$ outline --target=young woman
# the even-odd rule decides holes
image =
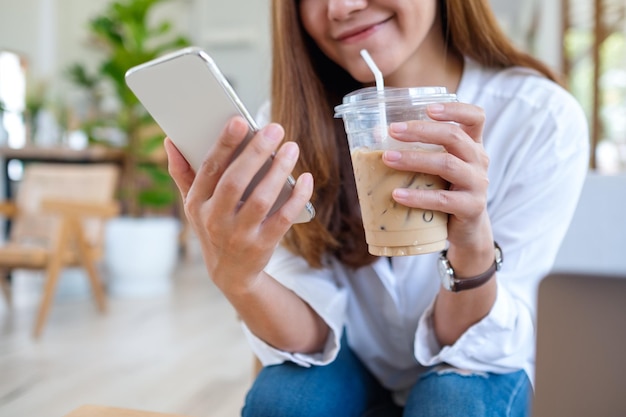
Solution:
[[[586,171],[588,155],[587,128],[582,110],[543,64],[514,48],[500,31],[486,0],[273,0],[273,67],[271,109],[262,116],[268,123],[233,163],[228,162],[248,129],[241,118],[230,120],[197,174],[192,171],[170,141],[166,140],[171,173],[184,198],[187,217],[200,239],[208,274],[237,310],[255,353],[265,365],[249,393],[242,413],[247,416],[453,416],[528,416],[533,374],[535,291],[539,281],[550,269],[576,205]],[[451,184],[449,190],[433,191],[396,189],[392,196],[399,204],[449,213],[447,253],[377,259],[367,252],[346,138],[341,120],[333,119],[333,109],[347,92],[373,84],[373,75],[358,52],[365,47],[383,72],[386,86],[443,86],[457,94],[460,102],[429,106],[430,122],[413,121],[391,125],[388,134],[401,141],[442,144],[448,153],[385,152],[383,162],[394,169],[441,175]],[[273,168],[243,206],[238,201],[250,179],[270,154],[276,152]],[[292,170],[299,176],[291,199],[275,214],[265,217],[286,178]],[[310,224],[291,224],[310,198],[318,213]],[[440,281],[455,278],[467,290],[447,291]],[[448,262],[454,270],[454,277],[438,272],[441,262]],[[503,252],[503,265],[495,265],[498,251]]]

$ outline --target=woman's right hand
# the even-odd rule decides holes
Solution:
[[[248,124],[240,117],[235,117],[228,122],[216,143],[208,152],[198,172],[194,172],[169,138],[164,141],[168,159],[168,169],[182,196],[186,215],[201,244],[202,252],[209,274],[218,287],[227,295],[249,292],[259,280],[265,277],[261,272],[268,262],[273,251],[295,220],[312,194],[313,182],[311,175],[306,173],[299,177],[290,198],[279,210],[267,217],[269,211],[296,163],[299,153],[299,147],[291,141],[280,144],[284,137],[284,130],[280,125],[270,124],[259,131],[237,158],[232,160],[234,154],[248,132]],[[274,151],[275,157],[270,170],[242,205],[239,199],[256,173]]]

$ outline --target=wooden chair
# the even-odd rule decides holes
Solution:
[[[69,266],[81,266],[86,270],[96,304],[100,311],[105,312],[105,298],[102,284],[96,264],[102,258],[103,252],[105,220],[117,214],[120,210],[114,197],[119,175],[119,168],[111,164],[54,164],[32,163],[25,166],[23,179],[17,184],[16,196],[13,202],[0,203],[0,214],[10,219],[10,234],[5,244],[0,247],[0,278],[5,299],[11,305],[10,283],[7,276],[14,269],[43,270],[45,275],[43,293],[34,329],[34,336],[39,338],[51,306],[61,270]]]

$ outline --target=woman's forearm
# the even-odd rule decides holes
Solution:
[[[254,286],[241,291],[235,291],[227,290],[223,292],[252,333],[273,347],[287,352],[312,353],[321,351],[328,337],[329,329],[327,325],[311,307],[293,292],[262,271]]]
[[[449,346],[454,344],[463,333],[486,316],[491,309],[495,301],[497,292],[497,283],[495,275],[488,281],[479,287],[458,292],[451,292],[445,289],[441,288],[435,302],[433,320],[436,336],[441,346]],[[474,222],[469,222],[460,226],[469,226],[456,229],[464,232],[451,236],[447,257],[458,279],[476,276],[486,271],[493,265],[495,258],[493,235],[489,218],[485,210]]]
[[[441,346],[448,346],[453,344],[465,331],[485,317],[491,309],[495,301],[497,292],[497,283],[495,274],[491,279],[479,287],[454,293],[441,288],[435,302],[433,320],[436,336]],[[469,277],[477,275],[488,269],[494,263],[494,255],[493,242],[489,241],[472,251],[456,251],[452,245],[448,252],[448,258],[453,266],[458,277]]]

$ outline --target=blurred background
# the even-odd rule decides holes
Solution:
[[[125,69],[183,45],[196,45],[209,50],[253,114],[268,96],[270,67],[269,0],[0,0],[0,194],[8,199],[16,197],[27,165],[36,162],[92,164],[109,162],[121,168],[119,195],[122,216],[109,220],[104,238],[104,258],[97,264],[109,299],[108,313],[101,315],[93,308],[87,279],[81,269],[64,268],[43,335],[34,339],[31,333],[46,274],[15,269],[6,279],[12,291],[12,303],[0,301],[0,416],[61,416],[83,403],[94,403],[178,413],[193,416],[236,416],[252,376],[252,357],[241,334],[235,314],[206,277],[197,243],[186,227],[174,188],[166,173],[161,131],[143,117],[122,82]],[[541,59],[562,76],[563,83],[583,105],[589,121],[592,152],[589,171],[602,175],[623,173],[626,169],[626,0],[490,0],[504,30],[518,46]],[[148,223],[118,236],[128,217]],[[146,230],[153,232],[164,222],[165,234],[134,241]],[[0,240],[10,240],[8,217]],[[122,261],[130,264],[132,272],[117,272]],[[148,272],[137,272],[139,263],[147,263]],[[125,261],[112,258],[114,253],[128,256]],[[169,241],[169,249],[152,245]]]

